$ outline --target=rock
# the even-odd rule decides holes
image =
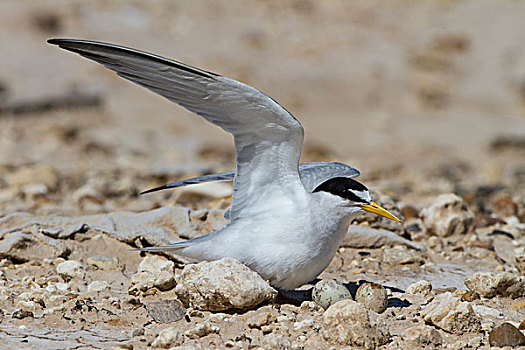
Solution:
[[[472,306],[467,302],[461,302],[458,298],[453,296],[451,292],[446,292],[435,297],[421,312],[421,314],[426,322],[434,325],[446,331],[457,334],[461,334],[469,332],[478,332],[481,328],[481,323],[479,318],[473,310]]]
[[[395,246],[391,248],[383,248],[383,261],[393,266],[405,264],[421,264],[423,261],[420,255],[416,252],[408,249],[404,246]]]
[[[440,334],[437,330],[432,327],[425,325],[419,325],[417,326],[411,327],[405,330],[401,337],[403,341],[403,349],[442,349],[442,338]]]
[[[310,301],[306,300],[308,301],[303,301],[300,306],[299,310],[304,313],[305,312],[316,312],[321,310],[321,308],[316,302]]]
[[[132,276],[130,286],[128,289],[128,294],[136,295],[140,292],[144,292],[155,287],[162,291],[166,291],[175,287],[176,283],[174,273],[174,264],[173,262],[157,256],[148,256],[142,260],[137,269],[138,272]]]
[[[507,346],[514,347],[522,345],[525,345],[525,335],[516,328],[516,327],[509,323],[505,322],[500,325],[493,328],[489,335],[489,342],[490,346],[501,347],[505,347]]]
[[[471,302],[475,300],[479,300],[480,298],[480,297],[479,293],[471,291],[462,291],[465,293],[463,293],[459,296],[461,301],[464,301]]]
[[[323,315],[323,327],[322,334],[325,339],[332,344],[344,346],[352,346],[367,349],[375,349],[389,342],[390,338],[390,334],[387,326],[376,313],[367,310],[355,301],[346,299],[336,303],[328,308]]]
[[[277,291],[273,288],[256,273],[234,259],[227,258],[216,261],[199,263],[185,266],[179,279],[175,291],[178,296],[185,306],[189,306],[199,310],[218,311],[233,309],[244,309],[255,306],[265,301],[274,299],[277,295]]]
[[[509,194],[501,192],[494,197],[492,201],[493,214],[498,217],[504,218],[512,216],[517,213],[517,205],[512,199]]]
[[[28,184],[24,186],[23,186],[21,190],[25,197],[29,198],[33,198],[44,196],[48,193],[48,188],[45,184],[41,183],[31,183],[33,184]]]
[[[22,212],[11,213],[0,218],[0,238],[9,233],[28,228],[36,229],[34,233],[42,230],[60,232],[71,233],[71,229],[83,228],[84,231],[88,229],[102,233],[123,242],[134,245],[138,239],[145,241],[150,245],[162,245],[171,244],[178,239],[172,234],[187,235],[195,235],[191,232],[197,231],[197,226],[190,222],[188,208],[169,206],[139,213],[122,211],[103,214],[77,217],[55,216],[40,216]],[[167,255],[177,257],[174,253],[166,252]],[[57,254],[49,254],[46,256],[57,256]],[[42,254],[37,252],[36,257]],[[58,233],[59,239],[62,234]]]
[[[87,264],[95,266],[99,269],[102,270],[122,270],[123,268],[117,256],[92,256],[87,259]]]
[[[382,229],[376,229],[359,225],[350,225],[347,233],[343,241],[341,246],[359,249],[372,249],[384,247],[390,247],[398,245],[403,245],[420,251],[421,247],[418,243],[410,241],[390,231]]]
[[[32,311],[22,309],[18,309],[14,311],[12,315],[12,318],[19,319],[23,319],[29,317],[34,317],[34,315]]]
[[[164,300],[157,302],[152,302],[146,305],[146,307],[149,316],[153,318],[156,322],[161,323],[165,323],[174,322],[179,320],[183,318],[186,312],[183,306],[180,301],[173,299],[175,300]]]
[[[293,327],[295,331],[301,331],[305,329],[316,327],[315,323],[313,319],[304,319],[304,320],[296,322],[295,321]]]
[[[406,290],[406,293],[411,294],[425,294],[425,295],[429,294],[432,290],[432,286],[430,282],[423,280],[416,282],[408,286]]]
[[[90,292],[95,292],[93,293],[100,292],[105,290],[109,290],[110,288],[109,284],[105,281],[92,281],[87,287],[87,291]]]
[[[482,297],[489,298],[497,296],[509,297],[514,299],[525,296],[525,285],[524,278],[517,275],[506,272],[502,272],[498,273],[494,272],[478,272],[474,274],[467,276],[464,281],[465,284],[469,290],[479,293]]]
[[[421,211],[421,216],[429,232],[442,237],[447,237],[454,234],[463,234],[468,232],[473,222],[474,215],[467,207],[463,200],[455,194],[450,193],[440,195],[433,204]]]
[[[57,265],[56,269],[57,273],[63,276],[69,277],[72,278],[78,278],[80,279],[84,277],[85,273],[83,265],[79,262],[74,260],[69,260],[61,263]]]
[[[500,318],[500,319],[504,317],[504,314],[500,311],[496,309],[483,305],[472,305],[474,312],[483,320],[485,320],[491,318]]]
[[[164,258],[156,256],[147,256],[142,260],[137,269],[137,272],[148,272],[152,274],[157,274],[165,271],[174,274],[174,263]]]
[[[525,274],[525,254],[523,253],[519,254],[517,254],[514,258],[514,265],[520,274],[520,275],[524,276]]]
[[[41,233],[35,232],[30,233],[14,232],[9,232],[4,235],[0,242],[0,259],[6,258],[12,261],[19,262],[24,262],[34,260],[39,260],[44,259],[50,256],[62,257],[66,257],[72,252],[64,243],[46,236]]]
[[[172,290],[176,286],[176,282],[173,274],[163,270],[160,274],[153,274],[149,272],[139,272],[133,275],[131,279],[131,283],[128,289],[128,293],[132,295],[137,295],[141,292],[145,292],[150,289],[157,288],[162,291]]]
[[[247,319],[247,323],[248,327],[253,328],[259,328],[259,330],[262,326],[266,326],[276,321],[277,319],[276,315],[273,314],[267,307],[263,307],[258,310],[255,311],[253,315],[252,315]]]
[[[355,300],[366,308],[375,312],[380,313],[386,311],[388,299],[386,289],[379,284],[373,283],[364,283],[357,289]]]
[[[205,322],[203,323],[197,323],[195,327],[185,332],[184,333],[185,336],[191,339],[197,339],[213,333],[219,333],[220,329],[220,327],[213,325],[212,326],[209,322]]]
[[[337,302],[341,300],[348,299],[352,299],[352,296],[350,292],[341,282],[334,280],[324,280],[317,283],[312,290],[312,297],[313,301],[323,308],[326,309]]]
[[[161,330],[151,345],[154,348],[164,348],[168,349],[183,344],[184,340],[183,336],[176,327],[169,327]]]

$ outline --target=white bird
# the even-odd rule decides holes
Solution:
[[[276,288],[290,290],[312,281],[327,267],[339,248],[352,220],[360,213],[371,212],[399,222],[398,218],[371,200],[367,187],[350,178],[360,174],[353,167],[338,163],[299,163],[303,139],[303,128],[297,119],[275,101],[257,89],[237,81],[172,60],[130,48],[99,42],[70,39],[52,39],[48,42],[97,62],[114,71],[121,77],[146,88],[195,113],[233,135],[236,154],[236,172],[209,175],[164,186],[158,189],[181,186],[188,183],[233,180],[233,192],[228,213],[229,222],[224,228],[203,236],[165,246],[140,249],[146,251],[173,251],[178,255],[199,261],[212,261],[227,257],[234,258],[256,271]]]

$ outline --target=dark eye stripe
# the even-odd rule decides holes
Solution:
[[[340,177],[336,177],[326,181],[314,189],[313,193],[314,192],[324,191],[358,203],[362,203],[366,204],[368,201],[358,196],[355,192],[365,192],[369,190],[362,184],[354,180],[349,178]]]

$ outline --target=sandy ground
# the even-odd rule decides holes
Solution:
[[[19,225],[23,234],[37,234],[21,220],[15,224],[5,218],[20,212],[39,216],[41,222],[64,215],[71,218],[122,211],[143,212],[170,205],[219,211],[227,207],[229,198],[183,190],[138,197],[139,191],[184,177],[234,169],[234,154],[228,134],[163,99],[118,78],[100,66],[45,43],[51,37],[84,38],[122,44],[169,57],[251,84],[273,97],[297,117],[306,129],[302,161],[336,160],[353,165],[362,172],[360,179],[407,219],[403,227],[362,219],[359,224],[386,228],[429,248],[407,265],[387,264],[384,249],[343,248],[320,278],[336,278],[344,282],[373,281],[400,291],[421,278],[430,281],[438,294],[446,290],[467,290],[462,279],[475,271],[516,271],[515,256],[524,252],[525,154],[525,4],[517,1],[288,1],[45,1],[3,0],[0,4],[0,190],[0,246],[6,243],[5,235]],[[55,270],[61,261],[53,251],[33,249],[21,261],[3,251],[0,266],[3,297],[0,301],[0,348],[108,348],[119,345],[147,348],[166,325],[152,320],[144,304],[174,297],[173,290],[139,297],[128,295],[128,286],[142,256],[127,250],[137,243],[121,241],[107,231],[89,230],[58,239],[64,258],[88,264],[87,259],[94,256],[118,257],[119,269],[89,269],[81,280],[65,281]],[[221,332],[185,342],[194,347],[274,347],[267,337],[273,334],[283,347],[314,348],[327,344],[297,340],[306,333],[293,327],[293,321],[284,319],[269,333],[245,325],[250,312],[231,315],[228,322],[208,312],[191,312],[175,325],[184,331],[205,320],[220,326]],[[444,193],[457,193],[476,217],[478,224],[469,226],[468,233],[436,238],[429,230],[411,231],[407,223]],[[444,346],[487,348],[489,327],[508,320],[517,326],[525,317],[518,300],[504,297],[481,301],[503,315],[480,333],[455,334],[441,331]],[[36,307],[34,317],[14,318],[18,295],[35,283],[42,289],[53,283],[71,283],[63,296]],[[417,308],[426,301],[410,300],[411,305],[391,303],[384,316],[394,335],[422,321]],[[296,320],[322,318],[322,311],[294,309],[286,303],[271,307],[274,313],[293,313]],[[91,105],[61,106],[60,102],[74,91],[79,96],[97,97]],[[84,293],[87,285],[103,279],[111,288],[94,296]],[[208,232],[223,222],[217,217],[197,225],[198,232]],[[486,236],[498,228],[512,236]],[[396,292],[392,300],[404,300],[402,292]],[[48,109],[39,102],[53,100]],[[56,312],[43,311],[60,305]],[[176,264],[177,275],[184,265]]]

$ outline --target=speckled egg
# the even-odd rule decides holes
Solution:
[[[362,305],[366,308],[376,312],[381,313],[385,311],[387,307],[388,298],[387,293],[385,288],[378,284],[372,283],[363,283],[358,289],[356,293],[356,301]]]
[[[352,296],[350,292],[342,283],[335,280],[324,280],[317,283],[314,287],[312,291],[312,298],[314,302],[325,309],[326,309],[337,302],[341,300],[348,299],[352,299]]]

